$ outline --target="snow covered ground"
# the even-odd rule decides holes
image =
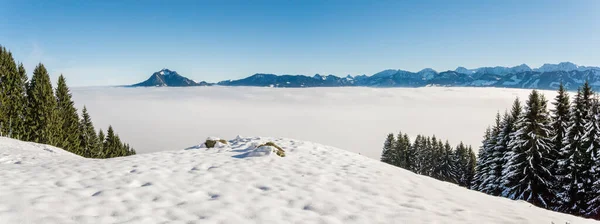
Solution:
[[[473,145],[477,150],[486,127],[494,122],[495,113],[509,108],[517,95],[524,101],[531,90],[490,88],[452,88],[442,87],[420,88],[360,88],[356,87],[342,88],[297,88],[293,89],[246,87],[210,87],[154,88],[86,87],[73,89],[73,96],[78,108],[86,105],[97,128],[102,127],[105,131],[109,123],[113,125],[122,138],[140,153],[178,149],[194,144],[197,139],[206,136],[218,136],[232,138],[239,134],[251,136],[277,136],[312,141],[333,146],[378,159],[384,139],[389,132],[404,131],[413,137],[418,134],[433,135],[450,140],[453,146],[460,141]],[[552,91],[543,91],[548,99],[552,99],[556,93]]]
[[[540,209],[527,203],[489,196],[403,170],[354,153],[319,144],[280,138],[241,138],[230,141],[226,147],[209,149],[192,146],[186,150],[166,151],[105,160],[84,159],[53,147],[4,138],[0,139],[0,223],[252,223],[548,223],[596,223],[593,221]],[[274,155],[250,157],[256,145],[272,140],[286,151],[286,158]]]

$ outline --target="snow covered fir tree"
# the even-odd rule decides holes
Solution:
[[[491,195],[526,201],[539,207],[589,218],[600,219],[600,101],[587,82],[576,92],[572,103],[564,85],[560,85],[557,96],[553,99],[552,108],[548,108],[548,101],[538,90],[533,90],[523,105],[519,99],[515,99],[510,111],[495,114],[495,123],[485,130],[483,140],[477,156],[470,147],[461,143],[453,149],[447,141],[444,145],[438,138],[418,135],[411,144],[408,135],[400,133],[396,136],[389,134],[384,142],[381,161],[413,172],[456,184]]]
[[[59,76],[56,89],[53,89],[49,74],[44,65],[40,63],[35,68],[30,81],[23,65],[16,63],[10,51],[0,45],[0,135],[21,140],[47,144],[59,147],[78,155],[90,158],[107,158],[132,155],[136,154],[135,150],[121,140],[112,127],[108,126],[108,135],[105,137],[97,135],[89,114],[84,106],[81,119],[75,106],[64,76]]]
[[[548,102],[540,92],[533,90],[522,107],[519,99],[516,99],[510,112],[505,113],[500,120],[497,114],[495,124],[485,132],[483,143],[480,149],[474,179],[471,183],[471,188],[488,194],[510,198],[516,200],[523,200],[543,208],[585,217],[600,219],[600,161],[599,155],[600,145],[600,104],[596,95],[586,81],[576,93],[572,102],[565,88],[561,85],[552,103],[553,108],[548,108]]]

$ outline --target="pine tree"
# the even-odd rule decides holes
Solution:
[[[117,157],[117,143],[115,134],[113,129],[112,126],[109,126],[108,131],[107,129],[106,139],[103,147],[105,151],[107,156],[106,158],[110,158]]]
[[[508,173],[511,172],[508,166],[509,161],[513,156],[513,152],[509,145],[511,140],[513,139],[516,133],[520,128],[521,123],[519,122],[523,114],[522,115],[523,108],[522,110],[521,104],[519,98],[516,98],[513,103],[510,114],[510,120],[512,124],[508,133],[508,135],[504,134],[501,138],[506,144],[506,148],[502,158],[503,163],[502,170],[502,174],[500,180],[500,184],[502,191],[500,195],[508,198],[507,192],[508,193],[506,185],[514,185],[517,180],[510,179]]]
[[[465,174],[465,183],[464,181],[466,187],[469,187],[470,184],[473,183],[476,171],[477,159],[477,158],[471,146],[469,146],[468,149],[469,157],[469,161],[467,164],[467,168]]]
[[[570,107],[569,96],[561,81],[561,83],[559,87],[558,94],[553,102],[554,108],[552,111],[552,126],[555,132],[555,134],[553,138],[553,142],[555,146],[556,151],[561,151],[564,147],[563,141],[567,133],[567,130],[570,118]]]
[[[526,104],[525,111],[519,122],[518,129],[509,143],[509,147],[513,153],[507,165],[508,171],[506,174],[510,180],[515,180],[508,183],[506,190],[506,194],[510,198],[518,200],[525,200],[537,206],[546,208],[550,207],[555,193],[553,191],[554,175],[548,170],[554,162],[548,157],[554,149],[552,143],[550,120],[546,105],[546,100],[535,90],[533,90]]]
[[[592,90],[586,82],[583,87],[579,89],[576,95],[570,111],[570,119],[567,125],[567,130],[562,144],[565,146],[560,150],[556,164],[557,168],[556,172],[560,189],[558,196],[560,200],[556,210],[576,215],[583,215],[588,212],[587,197],[587,192],[592,191],[590,169],[591,171],[591,159],[587,152],[586,143],[583,138],[585,134],[585,126],[588,122],[589,115],[588,114],[591,103]]]
[[[28,104],[26,122],[28,140],[39,143],[48,144],[56,146],[57,144],[58,125],[57,123],[58,119],[56,111],[56,101],[53,92],[51,81],[47,71],[43,64],[39,63],[34,70],[32,78],[27,90]]]
[[[108,158],[108,153],[104,147],[106,141],[106,137],[101,128],[98,133],[98,140],[96,143],[96,149],[99,153],[98,154],[98,158]]]
[[[420,135],[416,135],[418,136],[416,137],[411,151],[414,153],[414,159],[411,161],[414,161],[414,164],[411,169],[414,173],[418,174],[422,174],[421,172],[423,169],[423,161],[426,160],[422,157],[425,155],[421,152],[423,151],[425,147],[426,138]]]
[[[489,172],[489,162],[490,157],[489,146],[489,142],[492,137],[491,134],[492,133],[491,128],[488,127],[485,132],[483,142],[482,140],[482,145],[479,150],[477,158],[477,162],[474,177],[471,185],[471,189],[479,191],[482,191],[482,185],[487,176]]]
[[[442,154],[440,158],[440,163],[437,170],[438,174],[441,178],[441,180],[453,183],[458,183],[458,180],[456,172],[457,167],[456,169],[457,162],[454,157],[453,150],[448,141],[446,141],[442,148]]]
[[[414,148],[411,143],[411,141],[408,135],[404,133],[403,138],[404,145],[405,151],[404,160],[403,165],[404,163],[404,168],[408,170],[414,170],[416,165],[415,164],[416,152]]]
[[[98,138],[95,132],[95,129],[91,120],[91,118],[87,111],[85,105],[82,111],[82,118],[79,124],[79,130],[80,148],[82,152],[82,156],[89,158],[100,158],[100,152],[98,148]]]
[[[13,58],[11,53],[2,47],[0,47],[0,99],[0,129],[1,127],[0,133],[4,133],[6,136],[18,139],[24,139],[25,135],[25,126],[24,122],[25,114],[25,106],[27,102],[25,87],[27,81],[27,77],[21,63],[18,68]]]
[[[460,142],[460,144],[456,146],[453,155],[454,153],[455,169],[454,173],[455,172],[457,179],[457,183],[461,186],[465,187],[469,187],[470,185],[470,181],[467,176],[468,174],[469,157],[468,150],[463,143],[464,142]]]
[[[597,98],[592,99],[592,105],[590,109],[588,122],[585,127],[584,139],[589,143],[585,153],[588,154],[591,159],[590,164],[590,170],[591,190],[587,192],[586,199],[588,208],[585,216],[599,218],[600,216],[600,157],[599,153],[600,147],[600,106]]]
[[[502,119],[500,125],[500,129],[496,141],[494,148],[494,153],[492,156],[494,159],[492,168],[490,171],[491,181],[488,190],[491,195],[499,196],[503,192],[502,175],[503,170],[506,166],[507,162],[505,156],[508,150],[508,143],[509,143],[511,134],[515,131],[514,128],[514,121],[512,117],[506,112],[505,113]]]
[[[502,169],[502,163],[504,155],[504,150],[498,140],[503,138],[500,137],[502,129],[502,122],[499,111],[496,115],[495,124],[492,130],[489,141],[488,141],[486,146],[487,150],[487,154],[486,160],[484,165],[486,168],[488,173],[485,176],[479,188],[482,192],[495,196],[500,195],[501,190],[500,185],[500,181]]]
[[[394,156],[394,141],[395,143],[394,135],[391,133],[389,133],[384,143],[383,150],[382,154],[381,159],[382,162],[387,163],[393,165],[395,164]],[[113,129],[108,129],[111,130]]]
[[[66,81],[63,75],[60,75],[58,81],[56,90],[57,108],[57,112],[60,118],[59,122],[60,134],[60,138],[57,146],[66,150],[80,155],[84,154],[80,148],[80,138],[81,136],[79,126],[79,118],[69,89],[67,85],[66,86]]]
[[[421,162],[420,161],[421,167],[420,174],[428,176],[432,176],[434,164],[433,158],[434,156],[434,146],[436,140],[434,135],[433,137],[433,141],[432,142],[432,138],[428,137],[423,138],[423,148],[419,150]]]
[[[394,165],[395,165],[402,168],[407,169],[407,154],[410,147],[410,143],[408,139],[404,137],[402,133],[400,132],[397,136],[396,140],[394,144],[393,156],[394,158]]]

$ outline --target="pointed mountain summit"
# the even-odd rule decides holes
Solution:
[[[203,82],[198,83],[192,80],[180,75],[175,71],[170,70],[166,68],[152,74],[146,81],[132,85],[132,87],[164,87],[169,86],[174,87],[197,86],[205,86],[210,84]]]

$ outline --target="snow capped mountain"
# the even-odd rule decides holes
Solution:
[[[468,69],[464,67],[457,67],[455,70],[455,72],[465,74],[472,74],[476,72],[476,70],[470,69]]]
[[[434,70],[430,68],[425,68],[418,72],[418,74],[426,80],[430,80],[434,78],[434,76],[438,74],[437,71]]]
[[[578,66],[567,62],[556,65],[547,64],[537,69],[533,69],[525,64],[512,67],[504,67],[500,66],[471,69],[459,67],[453,71],[438,72],[430,68],[427,68],[415,73],[410,71],[389,69],[377,73],[371,76],[361,75],[361,76],[341,78],[333,75],[323,76],[317,74],[311,78],[306,76],[272,75],[262,78],[254,76],[245,79],[219,82],[219,85],[252,86],[297,87],[349,86],[386,87],[413,87],[436,86],[466,86],[489,87],[529,88],[548,89],[557,89],[560,82],[564,83],[567,89],[576,88],[582,84],[585,80],[589,80],[593,88],[600,88],[600,81],[598,76],[600,68],[596,67]]]
[[[586,66],[579,66],[573,63],[569,62],[562,62],[558,64],[545,64],[540,67],[541,68],[534,69],[534,71],[543,72],[548,72],[563,71],[567,72],[574,71],[597,70],[600,70],[600,67]]]
[[[53,147],[0,137],[0,182],[0,219],[4,223],[254,223],[564,223],[576,224],[597,223],[595,221],[542,209],[525,202],[491,196],[410,172],[354,153],[315,143],[281,138],[236,138],[209,150],[199,145],[186,150],[166,151],[103,160],[82,158]],[[285,151],[285,157],[276,156],[271,146],[258,146],[267,142],[273,142]]]
[[[371,76],[372,77],[381,78],[390,77],[399,72],[400,70],[389,69],[377,73]]]
[[[511,73],[516,73],[523,72],[532,71],[532,70],[529,66],[525,64],[520,64],[522,65],[516,66],[511,68]]]
[[[204,86],[209,84],[205,82],[196,82],[180,75],[175,71],[174,71],[165,68],[161,70],[152,74],[149,79],[143,82],[132,85],[130,86],[135,87],[159,87],[174,86],[178,87],[189,86]]]
[[[264,74],[259,73],[243,79],[221,81],[216,84],[226,86],[253,86],[276,87],[326,87],[349,86],[386,87],[413,87],[436,86],[466,86],[489,87],[529,88],[548,89],[556,89],[562,81],[568,89],[581,85],[585,80],[589,80],[593,88],[600,88],[600,81],[597,76],[600,72],[600,67],[584,66],[579,66],[569,62],[563,62],[558,64],[545,64],[539,68],[532,69],[528,65],[524,64],[512,67],[504,67],[500,66],[471,69],[463,67],[458,67],[453,71],[438,72],[430,68],[423,69],[418,72],[390,69],[379,72],[371,76],[362,75],[341,77],[330,75],[325,76],[317,74],[311,77],[302,75],[286,75]],[[182,76],[168,69],[164,69],[154,73],[148,80],[131,86],[195,86],[214,85],[206,82],[198,83]]]

